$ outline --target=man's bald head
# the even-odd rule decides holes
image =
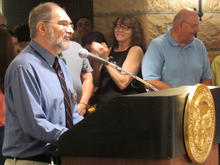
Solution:
[[[188,9],[181,9],[176,15],[174,18],[173,22],[173,26],[171,34],[173,38],[174,38],[176,42],[182,45],[183,47],[194,40],[194,37],[197,32],[199,32],[199,21],[197,13],[195,11]]]
[[[197,15],[197,13],[191,9],[181,9],[176,15],[173,20],[173,24],[175,24],[180,21],[183,21],[188,20],[186,19],[193,15]]]

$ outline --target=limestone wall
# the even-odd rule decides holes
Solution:
[[[182,8],[198,8],[198,0],[119,0],[93,0],[94,14],[94,29],[103,33],[109,42],[111,42],[111,37],[112,23],[118,15],[124,15],[128,14],[133,15],[140,19],[145,32],[146,46],[154,38],[166,32],[171,25],[173,18],[178,11]],[[206,46],[209,54],[210,62],[215,55],[220,55],[220,44],[218,41],[218,35],[220,35],[220,0],[201,0],[203,1],[202,5],[204,14],[200,23],[200,31],[198,34],[198,38],[202,40]]]

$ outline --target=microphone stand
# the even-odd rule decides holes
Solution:
[[[203,12],[202,11],[202,0],[199,0],[198,3],[198,7],[199,9],[197,15],[198,13],[199,21],[202,21]],[[194,36],[197,37],[197,33],[196,32]],[[194,8],[194,11],[196,11],[196,8]]]
[[[152,89],[154,91],[160,91],[158,89],[149,83],[148,83],[136,75],[132,73],[127,71],[128,70],[125,70],[122,68],[108,61],[109,62],[104,64],[104,65],[108,65],[118,70],[119,71],[125,72],[127,74],[143,84],[148,88]]]
[[[199,8],[198,12],[199,20],[202,21],[203,12],[202,11],[202,0],[199,0]]]
[[[194,37],[198,38],[197,37],[197,31],[194,35]],[[194,9],[195,13],[197,9],[195,7]]]

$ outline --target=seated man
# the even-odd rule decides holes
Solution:
[[[142,62],[142,71],[143,79],[150,83],[154,86],[160,90],[168,88],[186,85],[194,85],[198,83],[202,83],[207,85],[211,85],[211,80],[212,76],[209,62],[206,49],[203,43],[198,39],[193,36],[199,31],[199,22],[198,18],[197,13],[191,10],[183,9],[178,12],[173,21],[173,27],[169,29],[167,33],[160,36],[152,40]]]

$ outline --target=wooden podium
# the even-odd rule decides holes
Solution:
[[[59,144],[59,152],[62,158],[62,165],[140,165],[194,165],[187,156],[184,144],[183,126],[184,110],[190,87],[184,86],[165,90],[158,92],[144,93],[136,95],[122,96],[114,99],[107,104],[97,110],[88,118],[82,121],[66,132],[60,137]],[[215,142],[213,145],[212,150],[208,158],[203,164],[212,165],[218,165],[218,143],[220,143],[220,131],[219,124],[220,115],[218,111],[220,111],[220,88],[213,88],[211,91],[214,99],[216,110],[216,127]]]

